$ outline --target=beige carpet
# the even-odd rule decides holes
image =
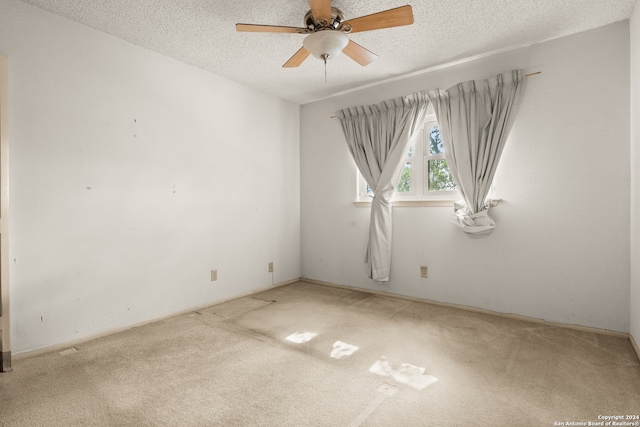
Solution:
[[[640,414],[640,364],[627,339],[571,330],[348,290],[300,282],[88,342],[68,350],[13,360],[14,372],[0,374],[0,426],[439,426],[552,426],[556,423],[600,421],[599,416]]]

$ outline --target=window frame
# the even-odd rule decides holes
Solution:
[[[421,129],[410,144],[413,148],[413,154],[409,157],[409,149],[407,149],[407,154],[404,158],[398,171],[400,175],[404,168],[405,163],[411,163],[411,178],[410,191],[401,193],[395,191],[391,201],[408,206],[421,206],[420,202],[444,202],[435,204],[441,206],[443,205],[450,206],[452,202],[461,198],[461,193],[457,190],[452,191],[446,190],[428,191],[428,160],[445,159],[444,153],[432,155],[429,154],[429,135],[428,131],[429,127],[435,123],[437,126],[437,120],[431,105],[430,106]],[[356,205],[365,205],[372,200],[373,194],[367,192],[368,185],[362,175],[358,170],[357,191]]]

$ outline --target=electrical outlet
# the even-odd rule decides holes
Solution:
[[[421,273],[421,277],[424,278],[428,278],[428,267],[424,266],[421,266],[420,269]]]
[[[268,272],[272,273],[274,271],[273,262],[269,262],[268,267]]]
[[[211,270],[211,281],[217,281],[217,270]]]

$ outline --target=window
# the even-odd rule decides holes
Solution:
[[[448,167],[444,154],[444,148],[439,129],[433,110],[429,107],[431,111],[426,118],[423,128],[408,148],[400,172],[400,176],[393,199],[397,201],[446,200],[453,200],[459,198],[459,194],[454,179]],[[358,200],[366,201],[373,197],[373,193],[362,176],[359,173]]]

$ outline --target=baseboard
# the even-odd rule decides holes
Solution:
[[[67,341],[66,342],[13,354],[13,360],[15,361],[34,356],[51,352],[59,351],[100,338],[122,332],[151,323],[159,321],[205,309],[213,305],[221,304],[232,300],[252,295],[261,292],[290,284],[299,282],[302,278],[297,278],[290,280],[274,284],[228,298],[183,310],[166,315],[131,324],[123,327],[111,329],[91,335],[75,340]]]
[[[630,338],[630,334],[609,330],[578,325],[568,324],[514,314],[497,312],[485,309],[476,308],[474,307],[412,297],[386,292],[367,289],[321,281],[301,277],[301,281],[322,285],[379,295],[435,305],[467,311],[507,318],[524,321],[586,332],[601,334],[623,338]]]
[[[640,361],[640,349],[634,339],[632,335],[629,335],[629,340],[637,356],[639,361]]]

